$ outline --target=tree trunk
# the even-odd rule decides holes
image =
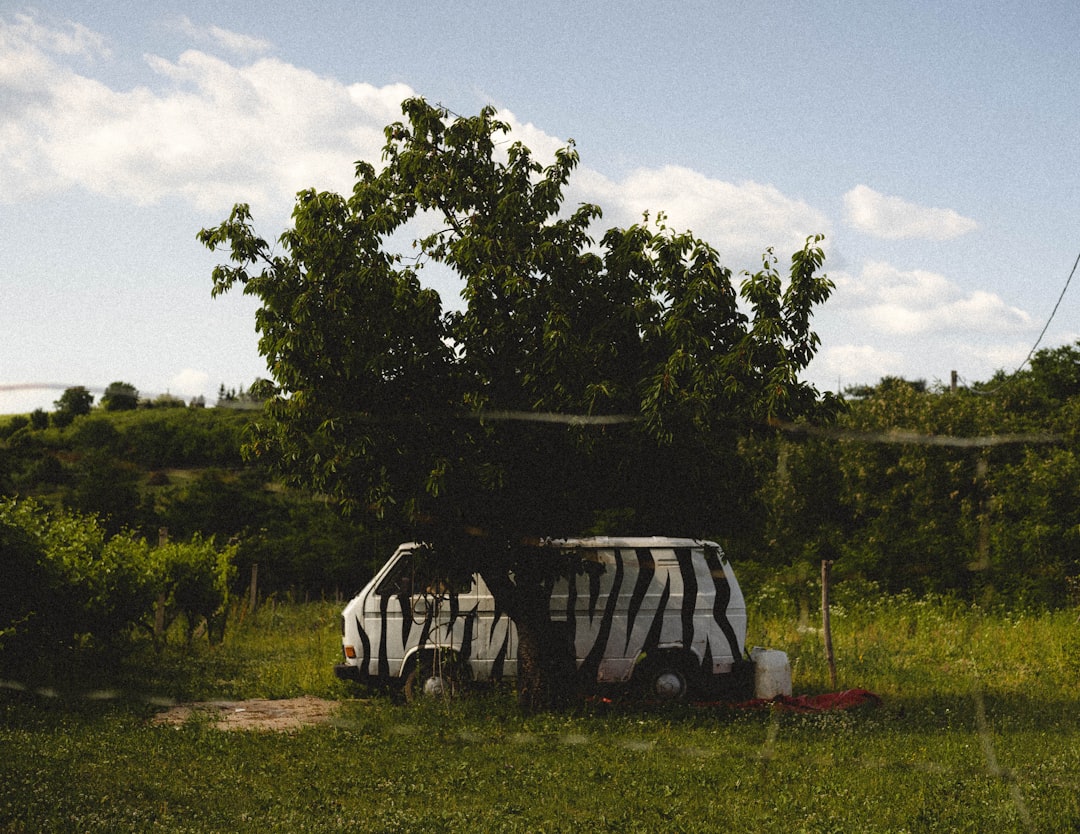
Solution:
[[[577,702],[581,692],[570,634],[566,623],[551,620],[550,601],[552,585],[558,574],[553,555],[532,553],[523,547],[508,559],[505,550],[501,559],[490,561],[481,571],[499,609],[505,611],[515,625],[518,638],[517,684],[519,705],[524,712],[529,713],[566,710]]]
[[[519,600],[511,616],[517,629],[518,641],[518,703],[523,712],[530,713],[566,710],[576,703],[580,694],[573,649],[565,623],[551,621],[548,609],[548,597],[543,588],[536,588],[537,593],[518,593],[529,599]]]

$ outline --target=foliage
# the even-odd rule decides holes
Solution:
[[[147,408],[184,408],[186,405],[183,399],[168,393],[164,393],[159,395],[147,404]]]
[[[109,534],[95,517],[64,511],[50,511],[31,500],[0,499],[0,538],[5,580],[0,591],[0,648],[8,658],[78,644],[123,647],[137,627],[153,629],[159,599],[166,603],[175,616],[182,614],[191,630],[204,621],[220,635],[236,548],[216,548],[211,541],[195,537],[190,543],[151,548],[145,540],[127,533]]]
[[[414,98],[403,105],[409,123],[389,126],[383,172],[361,162],[351,197],[305,190],[298,197],[292,228],[282,235],[280,255],[254,233],[247,206],[237,205],[228,221],[199,235],[208,248],[226,248],[234,264],[214,269],[215,295],[238,285],[264,302],[256,321],[262,351],[279,387],[251,450],[277,464],[288,479],[332,495],[346,506],[413,525],[422,519],[524,535],[580,531],[601,510],[630,506],[651,520],[674,517],[687,528],[712,522],[694,489],[681,490],[689,502],[650,500],[629,485],[655,476],[660,487],[700,483],[707,465],[730,459],[731,421],[795,416],[818,408],[817,391],[797,378],[818,345],[809,325],[811,309],[827,297],[831,284],[817,273],[823,256],[814,238],[794,257],[785,289],[771,255],[741,289],[752,318],[741,312],[731,276],[710,246],[689,234],[637,226],[605,232],[598,255],[588,234],[601,210],[588,204],[563,217],[562,192],[578,159],[571,145],[544,169],[519,142],[497,153],[498,138],[508,130],[490,111],[446,123],[446,113]],[[448,266],[464,280],[465,311],[443,314],[439,296],[419,284],[418,269],[387,249],[387,237],[424,211],[436,215],[441,230],[417,242],[421,258]],[[558,424],[552,429],[461,418],[493,412],[554,412],[636,420],[597,443],[598,433]],[[623,470],[628,456],[643,470],[635,479]]]
[[[304,494],[267,490],[262,475],[256,470],[230,471],[211,467],[197,474],[181,488],[163,490],[157,502],[158,520],[174,536],[182,538],[197,534],[216,536],[220,540],[236,541],[238,547],[235,561],[241,581],[248,579],[253,565],[258,564],[259,585],[265,593],[288,591],[304,594],[338,589],[355,590],[362,586],[396,544],[373,536],[354,521],[343,517],[324,501]]]
[[[708,531],[722,538],[744,582],[767,582],[795,612],[813,609],[820,559],[834,559],[837,579],[873,582],[886,591],[947,592],[987,605],[1062,607],[1075,601],[1080,585],[1080,466],[1077,461],[1080,400],[1069,388],[1073,352],[1056,349],[1035,355],[1031,370],[957,392],[891,378],[864,389],[832,429],[800,421],[772,434],[758,432],[739,439],[739,458],[722,469],[728,483],[754,485],[723,514],[752,520],[736,529]],[[197,534],[236,543],[237,585],[246,585],[253,564],[259,564],[259,586],[266,593],[314,594],[357,590],[392,550],[401,532],[338,516],[325,496],[279,488],[256,462],[243,462],[238,448],[254,415],[237,409],[206,408],[107,412],[97,409],[65,426],[32,431],[28,414],[0,418],[0,495],[35,496],[41,503],[94,513],[108,534],[128,527],[154,542],[163,526],[175,541]],[[553,491],[573,473],[560,428],[491,422],[482,427],[519,443],[529,464],[551,474]],[[574,429],[596,452],[609,443],[612,457],[632,461],[622,480],[653,470],[648,459],[638,460],[622,424]],[[589,528],[605,535],[630,531],[641,518],[623,506],[598,513]],[[33,593],[39,581],[17,583],[25,602],[12,601],[13,609],[41,610]],[[942,440],[998,438],[997,446],[942,445]],[[675,484],[667,495],[678,504],[690,486]],[[554,461],[536,462],[544,449]],[[19,575],[14,556],[6,568]]]
[[[135,465],[105,451],[88,451],[77,459],[67,471],[68,487],[61,491],[65,507],[84,513],[98,516],[101,524],[109,534],[115,534],[125,529],[149,531],[153,526],[152,514],[142,499],[140,488],[141,472]]]
[[[187,626],[187,640],[190,645],[196,628],[205,623],[210,642],[220,642],[224,632],[230,584],[236,573],[234,562],[237,547],[217,548],[212,539],[204,539],[196,535],[186,544],[170,542],[159,546],[153,553],[162,573],[160,594],[167,607],[167,622],[181,615]]]
[[[768,510],[767,538],[747,550],[755,561],[791,569],[792,591],[822,558],[835,559],[838,575],[872,579],[888,591],[955,592],[970,600],[1060,606],[1068,603],[1071,585],[1080,577],[1077,505],[1080,492],[1076,421],[1080,400],[1069,392],[1070,371],[1056,364],[1074,361],[1075,352],[1057,350],[1036,354],[1032,369],[988,390],[947,392],[888,378],[853,402],[833,433],[824,437],[798,434],[745,444],[756,471],[774,469],[773,479],[763,478],[759,497]]]
[[[228,408],[91,412],[63,430],[56,428],[13,437],[6,446],[0,442],[0,495],[33,495],[41,502],[96,515],[109,534],[129,529],[155,542],[164,527],[172,539],[185,541],[196,535],[237,543],[235,582],[246,584],[253,564],[259,564],[259,588],[265,593],[290,591],[303,595],[338,589],[351,591],[360,587],[398,542],[393,538],[371,532],[353,519],[343,518],[324,498],[271,485],[264,470],[240,459],[241,438],[252,419],[250,412]]]
[[[350,196],[307,190],[298,195],[291,226],[273,248],[255,233],[247,205],[239,204],[225,222],[198,235],[207,248],[227,250],[231,263],[212,272],[215,296],[239,285],[262,302],[255,324],[276,388],[249,449],[293,483],[334,497],[340,504],[439,544],[444,559],[470,559],[518,626],[528,667],[535,652],[558,652],[542,596],[552,570],[520,543],[536,537],[580,533],[604,514],[626,510],[636,531],[699,534],[718,525],[745,525],[749,474],[739,463],[734,441],[741,427],[811,414],[827,420],[840,406],[798,378],[819,346],[809,320],[833,286],[819,271],[825,257],[815,236],[793,255],[785,283],[770,250],[737,292],[732,275],[706,241],[658,223],[607,230],[596,247],[590,231],[602,212],[592,204],[564,212],[563,191],[579,159],[571,144],[544,168],[519,141],[502,148],[507,128],[488,107],[475,117],[449,120],[447,111],[413,98],[402,104],[407,121],[388,126],[383,170],[361,161]],[[451,270],[463,283],[464,310],[444,313],[439,295],[421,285],[418,271],[426,261]],[[438,230],[416,241],[416,262],[390,250],[392,237],[421,216]],[[546,412],[560,415],[550,422],[523,421]],[[551,657],[536,659],[537,670],[559,665]],[[596,429],[572,415],[596,417]]]
[[[30,418],[26,415],[19,414],[17,415],[12,415],[5,420],[0,422],[0,439],[7,439],[11,437],[21,430],[30,426]]]
[[[102,398],[101,405],[106,411],[118,411],[133,410],[138,407],[139,393],[135,387],[129,383],[117,381],[110,384],[107,388]]]
[[[54,402],[55,410],[52,417],[53,424],[59,428],[63,428],[71,424],[76,418],[90,413],[94,397],[84,385],[66,388],[59,399]]]

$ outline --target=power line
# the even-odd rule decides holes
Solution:
[[[1046,333],[1057,312],[1062,301],[1080,262],[1080,253],[1077,258],[1060,294],[1047,321],[1034,344],[1024,360],[1014,372],[1014,375],[1020,371],[1030,360],[1034,354]]]

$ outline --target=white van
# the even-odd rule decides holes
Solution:
[[[565,625],[583,685],[638,683],[647,698],[683,700],[692,689],[704,693],[727,690],[740,693],[752,675],[753,664],[745,659],[746,614],[743,596],[729,563],[716,542],[654,537],[650,538],[594,538],[548,541],[540,546],[574,558],[578,566],[572,579],[558,579],[550,595],[551,620]],[[517,675],[517,639],[514,625],[498,607],[479,573],[460,579],[454,588],[424,577],[426,545],[402,544],[362,591],[344,608],[342,628],[344,660],[334,668],[338,678],[377,684],[403,682],[407,698],[442,692],[464,680],[484,681]]]

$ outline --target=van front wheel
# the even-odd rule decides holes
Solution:
[[[417,701],[438,698],[453,698],[461,695],[465,685],[465,679],[459,666],[451,662],[445,662],[436,670],[430,660],[415,664],[404,681],[404,692],[406,701],[411,703]]]

